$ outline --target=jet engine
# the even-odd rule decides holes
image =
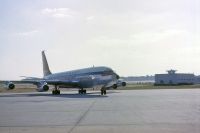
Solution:
[[[126,82],[122,82],[121,84],[124,88],[126,86]]]
[[[116,84],[113,85],[113,88],[116,89],[118,89],[116,88],[121,86],[124,87],[126,86],[126,82],[124,81],[118,80]]]
[[[117,84],[113,84],[112,88],[113,86],[113,89],[117,89],[118,85]]]
[[[45,92],[49,90],[49,87],[46,82],[42,82],[37,84],[37,89],[35,89],[39,92]]]
[[[6,85],[6,89],[11,90],[15,88],[15,84],[11,82],[7,82]]]

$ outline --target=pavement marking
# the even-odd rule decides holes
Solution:
[[[86,116],[90,110],[94,105],[96,103],[96,99],[95,101],[93,101],[91,105],[89,107],[78,120],[75,124],[69,131],[68,133],[71,133],[79,124]]]

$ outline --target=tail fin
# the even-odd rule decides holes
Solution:
[[[48,63],[45,55],[44,51],[42,51],[42,55],[43,69],[43,75],[46,76],[51,74],[51,71],[50,71]]]

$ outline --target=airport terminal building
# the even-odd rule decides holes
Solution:
[[[155,74],[155,85],[184,85],[195,84],[196,82],[196,78],[194,74],[188,73],[176,73],[176,70],[169,70],[167,72],[169,73],[165,74]]]

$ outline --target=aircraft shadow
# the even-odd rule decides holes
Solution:
[[[62,95],[62,93],[59,95],[53,95],[49,93],[31,93],[19,94],[21,93],[15,94],[17,93],[13,94],[12,93],[10,94],[0,95],[0,97],[41,97],[39,96],[54,97],[69,98],[104,98],[108,97],[107,95],[103,95],[103,96],[99,94],[90,93],[84,94],[76,94],[78,93],[71,94],[63,93]]]
[[[70,98],[105,98],[110,96],[108,94],[116,93],[120,93],[118,92],[112,91],[108,91],[107,94],[108,95],[100,95],[100,92],[89,92],[86,94],[70,93],[65,92],[67,91],[63,92],[61,90],[61,94],[59,95],[53,95],[50,93],[41,93],[43,92],[39,93],[35,92],[33,93],[29,92],[31,93],[11,93],[3,94],[1,95],[0,93],[0,97],[36,97],[40,96],[53,97]]]
[[[92,95],[88,93],[86,94],[76,94],[78,93],[70,94],[64,93],[63,95],[62,93],[59,95],[45,94],[26,94],[24,95],[32,97],[43,96],[52,97],[67,98],[96,98],[100,97],[98,98],[103,97],[101,98],[109,97],[106,95],[102,96],[98,94]]]

